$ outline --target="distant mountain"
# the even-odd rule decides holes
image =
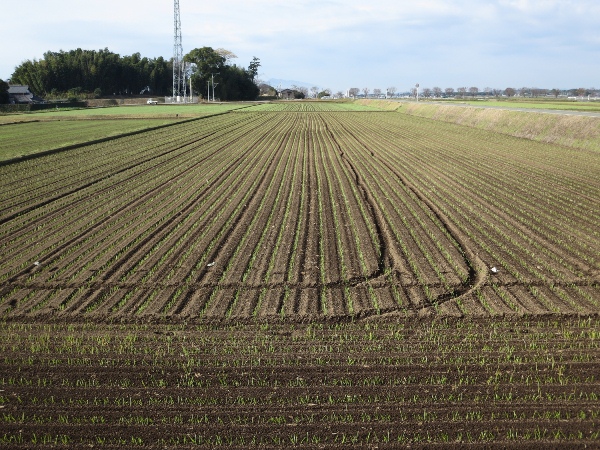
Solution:
[[[279,79],[271,78],[264,83],[268,84],[276,89],[283,89],[290,88],[293,86],[305,87],[309,89],[314,86],[318,86],[319,85],[299,81]]]

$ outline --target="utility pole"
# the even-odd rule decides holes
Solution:
[[[193,102],[193,98],[192,83],[192,79],[191,74],[189,78],[190,88],[190,100],[191,104]]]
[[[211,74],[212,82],[212,87],[213,93],[212,91],[213,103],[215,100],[215,95],[214,90],[215,86],[214,79],[214,74]],[[217,75],[219,74],[221,73],[217,73]],[[219,84],[218,82],[217,85]]]

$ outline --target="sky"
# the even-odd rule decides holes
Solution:
[[[596,0],[222,0],[216,1],[180,0],[183,52],[205,46],[230,50],[239,57],[232,62],[247,67],[254,56],[260,58],[259,78],[295,81],[342,92],[352,87],[384,90],[393,86],[398,91],[407,91],[418,83],[422,87],[520,88],[524,87],[557,88],[600,87],[600,2]],[[138,52],[145,57],[172,57],[174,37],[174,0],[21,0],[4,6],[4,18],[0,31],[0,79],[7,80],[22,61],[40,59],[46,51],[107,49],[122,56]]]

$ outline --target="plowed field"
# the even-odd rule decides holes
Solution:
[[[0,166],[0,447],[119,448],[219,448],[398,448],[598,448],[600,444],[599,399],[600,335],[600,154],[363,107],[312,102],[250,107]]]
[[[599,324],[597,320],[529,321],[471,321],[465,319],[375,324],[198,326],[180,325],[74,325],[2,324],[0,376],[0,444],[10,448],[127,448],[131,447],[156,448],[349,448],[596,448],[600,445]]]
[[[53,319],[211,321],[250,319],[303,320],[374,316],[429,314],[456,315],[597,314],[599,306],[600,161],[597,153],[547,145],[386,112],[319,111],[315,104],[308,110],[271,111],[258,107],[186,123],[1,167],[0,230],[0,315],[9,318]]]

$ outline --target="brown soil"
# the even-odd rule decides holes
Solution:
[[[346,448],[432,448],[600,448],[598,390],[600,279],[597,199],[600,195],[600,161],[593,155],[445,124],[437,124],[394,113],[322,113],[315,105],[311,113],[228,114],[0,167],[0,406],[0,447],[121,447]]]
[[[266,321],[347,320],[386,315],[404,317],[436,315],[517,316],[526,314],[597,315],[599,294],[595,200],[600,188],[592,176],[599,164],[587,154],[578,155],[480,131],[471,131],[443,124],[433,129],[429,123],[398,114],[314,113],[228,114],[125,138],[4,167],[5,192],[16,191],[1,198],[0,245],[5,258],[0,265],[0,314],[10,320],[166,321],[195,323],[249,319]],[[19,177],[33,186],[24,188],[16,182]]]
[[[0,365],[0,401],[3,444],[16,449],[44,443],[55,448],[98,446],[116,448],[137,444],[149,449],[170,445],[179,448],[227,446],[238,448],[289,448],[292,444],[307,448],[438,446],[457,449],[465,445],[478,448],[593,447],[599,446],[597,365],[600,354],[592,336],[598,332],[597,321],[487,321],[407,321],[376,325],[354,324],[327,326],[308,325],[201,327],[180,326],[30,325],[17,323],[1,325],[3,359]]]

